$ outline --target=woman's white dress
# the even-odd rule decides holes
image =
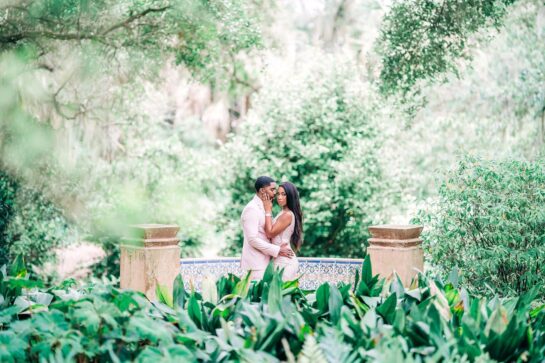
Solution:
[[[285,281],[289,281],[294,280],[297,276],[299,265],[298,259],[295,255],[291,258],[279,256],[274,259],[274,266],[280,268],[284,268],[283,279]],[[292,235],[294,231],[295,223],[295,217],[292,211],[288,211],[292,217],[290,225],[283,231],[279,234],[273,238],[272,243],[279,246],[286,243],[291,247],[290,241]],[[284,211],[282,211],[273,219],[273,223],[276,223],[277,220]]]

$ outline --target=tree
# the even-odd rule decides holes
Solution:
[[[499,28],[508,7],[516,0],[490,0],[468,1],[446,0],[435,1],[429,0],[395,1],[389,12],[384,18],[378,47],[382,55],[382,67],[380,75],[382,93],[391,94],[399,91],[403,94],[409,93],[418,82],[427,79],[435,79],[450,71],[456,73],[458,66],[459,58],[469,58],[468,46],[472,41],[471,37],[480,30],[492,27]]]
[[[253,183],[259,175],[270,175],[280,182],[286,180],[295,184],[299,189],[304,217],[304,242],[301,253],[307,256],[363,256],[368,235],[367,226],[376,221],[381,205],[385,183],[381,180],[382,172],[377,160],[376,150],[378,146],[376,129],[373,120],[373,100],[365,90],[366,84],[358,75],[358,70],[354,65],[323,54],[312,54],[319,62],[309,63],[310,54],[292,73],[271,77],[257,99],[255,111],[239,130],[237,134],[225,148],[226,179],[228,183],[231,200],[225,213],[224,227],[230,234],[231,253],[239,253],[242,240],[239,224],[240,213],[254,193]]]
[[[100,237],[112,232],[107,225],[100,231],[92,230],[104,219],[119,231],[119,225],[145,220],[170,221],[184,217],[167,208],[158,210],[151,207],[164,201],[162,191],[175,186],[180,197],[203,194],[197,176],[191,186],[180,190],[189,162],[197,159],[185,155],[193,152],[183,144],[183,131],[163,121],[161,115],[154,119],[139,106],[145,83],[153,81],[162,67],[169,62],[181,65],[196,78],[218,85],[218,78],[229,84],[233,69],[237,67],[236,77],[240,78],[241,70],[239,54],[260,47],[260,38],[258,6],[237,0],[164,0],[123,1],[49,0],[28,1],[22,0],[0,5],[0,153],[0,171],[33,193],[30,197],[13,203],[14,207],[4,224],[11,226],[11,244],[26,244],[22,250],[27,251],[32,241],[19,241],[20,232],[35,225],[33,218],[26,218],[30,225],[14,222],[14,218],[35,200],[39,219],[41,204],[51,206],[53,215],[64,215],[85,232],[100,233]],[[189,247],[200,244],[201,228],[188,217],[178,222],[185,228],[183,237]],[[144,148],[137,143],[144,138],[147,142]],[[143,170],[142,159],[151,164]],[[186,172],[192,176],[199,173],[194,169]],[[47,225],[48,217],[44,212],[42,222]],[[55,235],[55,245],[63,236]],[[153,136],[141,136],[147,132]]]

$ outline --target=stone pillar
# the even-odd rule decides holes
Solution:
[[[167,287],[172,294],[173,281],[180,272],[180,248],[176,237],[179,227],[175,225],[147,224],[130,226],[131,237],[122,240],[120,248],[121,252],[120,261],[120,286],[124,289],[131,289],[143,292],[152,301],[156,300],[156,286],[159,284]]]
[[[373,273],[386,278],[392,275],[394,271],[398,274],[404,286],[408,286],[413,278],[419,271],[423,271],[423,253],[420,236],[423,227],[415,225],[381,225],[368,227],[371,234],[367,251],[371,260]]]

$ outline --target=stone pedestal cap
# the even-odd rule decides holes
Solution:
[[[180,228],[176,225],[154,224],[140,224],[129,226],[130,237],[124,239],[122,244],[128,245],[149,247],[154,246],[170,246],[178,244],[179,240],[176,236]]]
[[[151,239],[172,238],[176,236],[180,228],[176,225],[156,224],[139,224],[135,225],[130,225],[131,237],[136,238],[147,239]]]
[[[399,240],[403,240],[414,239],[419,238],[421,233],[423,229],[423,226],[415,225],[379,225],[375,226],[370,226],[368,229],[371,234],[372,238],[382,239]]]

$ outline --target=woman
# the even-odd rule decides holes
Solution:
[[[284,182],[278,187],[277,203],[283,209],[273,220],[272,215],[272,200],[266,196],[264,201],[265,215],[265,232],[268,238],[275,244],[279,246],[287,244],[291,245],[292,250],[296,252],[300,249],[302,242],[302,215],[297,188],[291,182]],[[297,276],[299,263],[295,256],[291,258],[279,256],[274,259],[274,266],[280,268],[284,268],[283,281],[289,281],[294,280]]]

